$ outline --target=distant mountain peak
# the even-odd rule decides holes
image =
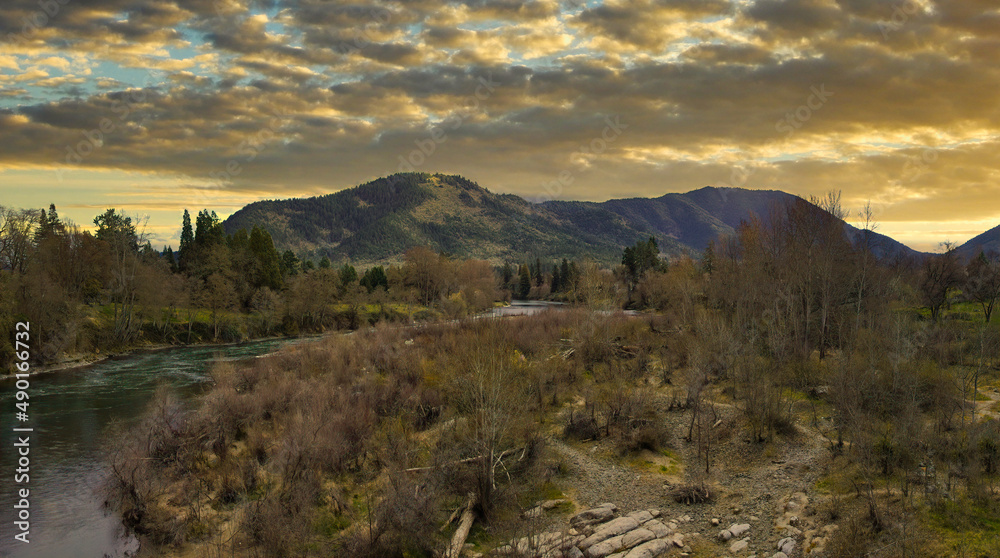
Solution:
[[[775,206],[797,198],[782,191],[708,186],[685,193],[669,193],[657,198],[614,199],[602,202],[552,200],[537,204],[512,194],[497,194],[458,174],[406,172],[375,179],[358,186],[317,197],[262,201],[250,204],[230,216],[224,224],[228,232],[257,225],[266,228],[281,251],[289,249],[307,258],[329,257],[335,261],[350,261],[363,264],[400,261],[408,248],[426,246],[458,256],[510,262],[539,258],[545,260],[588,257],[607,263],[618,262],[625,247],[654,236],[665,254],[699,254],[713,238],[734,233],[741,223],[755,216],[764,220]],[[887,253],[912,253],[907,247],[878,234]]]

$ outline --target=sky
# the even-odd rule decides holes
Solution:
[[[224,217],[252,201],[324,194],[400,171],[458,173],[492,190],[533,199],[601,200],[690,191],[707,185],[782,190],[808,198],[839,190],[853,221],[870,201],[879,231],[920,250],[934,251],[945,240],[959,243],[1000,224],[1000,7],[995,0],[316,0],[3,0],[0,10],[0,205],[29,208],[56,204],[61,216],[84,226],[109,206],[143,217],[154,245],[177,244],[181,211],[209,208]]]

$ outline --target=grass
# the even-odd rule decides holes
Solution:
[[[940,544],[954,552],[954,556],[1000,556],[1000,543],[996,535],[1000,530],[1000,503],[994,500],[978,501],[962,499],[958,501],[944,500],[926,509],[925,518],[926,524],[934,533]]]

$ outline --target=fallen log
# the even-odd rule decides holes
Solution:
[[[474,493],[470,493],[468,502],[462,514],[457,528],[453,536],[448,550],[445,555],[446,558],[458,558],[464,546],[476,516],[474,509],[476,502],[476,497]]]

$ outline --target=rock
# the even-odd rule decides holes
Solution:
[[[785,537],[778,542],[778,550],[788,555],[792,554],[794,550],[795,546],[795,539],[791,537]]]
[[[604,558],[616,552],[625,548],[623,543],[624,535],[618,535],[596,543],[584,549],[584,555],[588,558]]]
[[[750,524],[734,524],[728,528],[729,531],[733,537],[739,537],[750,530]]]
[[[625,518],[626,517],[634,519],[640,523],[640,524],[650,520],[654,517],[650,512],[643,510],[626,514]]]
[[[800,522],[799,517],[795,515],[790,515],[787,520],[787,524],[793,526],[797,526]]]
[[[621,517],[604,524],[595,530],[593,534],[589,536],[578,545],[580,549],[585,551],[591,546],[610,538],[632,530],[639,526],[639,522],[632,518],[628,517]]]
[[[659,518],[661,514],[660,510],[656,509],[650,509],[648,511],[653,518]]]
[[[654,558],[667,551],[671,547],[671,542],[663,539],[655,539],[644,543],[632,549],[627,553],[625,558]]]
[[[685,515],[680,518],[681,523],[682,522],[689,522],[691,521],[691,517],[689,515]]]
[[[670,540],[673,545],[678,548],[684,548],[683,535],[681,534],[673,534]]]
[[[720,524],[720,520],[717,518],[712,518],[711,520],[711,524],[714,526],[718,526]]]
[[[575,546],[571,546],[564,554],[564,558],[585,558],[583,553]]]
[[[623,535],[622,543],[624,548],[628,549],[658,537],[650,530],[642,528],[638,528]]]
[[[733,536],[732,532],[730,530],[726,529],[727,530],[723,530],[718,534],[718,538],[722,541],[726,541],[730,540]]]
[[[603,506],[595,508],[589,509],[579,513],[571,518],[570,523],[573,526],[578,528],[608,521],[614,518],[616,508]]]
[[[788,558],[788,557],[784,552],[780,552],[780,551],[776,553],[770,558]]]
[[[749,515],[749,520],[754,522],[759,520],[760,519],[756,516],[751,515],[750,517]]]
[[[674,531],[657,519],[653,519],[643,524],[643,528],[652,532],[656,538],[664,538],[670,536]]]
[[[749,543],[747,539],[743,539],[735,542],[730,547],[730,552],[734,553],[738,553],[747,548]]]

